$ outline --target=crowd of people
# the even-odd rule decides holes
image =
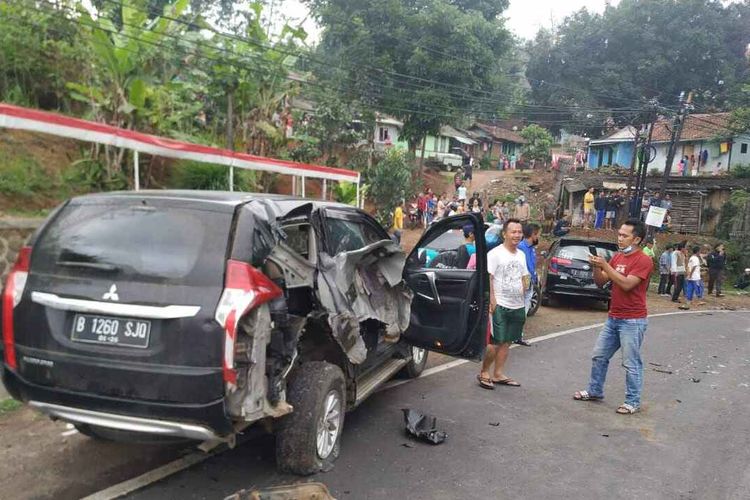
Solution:
[[[651,193],[647,191],[643,194],[639,211],[635,210],[633,204],[638,202],[635,198],[631,198],[629,208],[627,204],[626,189],[608,190],[601,189],[597,192],[593,186],[585,193],[583,201],[583,226],[586,230],[590,228],[599,229],[611,229],[616,225],[616,221],[621,220],[626,213],[640,213],[640,220],[644,222],[651,206],[664,208],[666,212],[662,226],[657,232],[670,231],[672,226],[672,199],[668,193],[662,198],[659,192]]]

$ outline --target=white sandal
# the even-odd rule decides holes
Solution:
[[[625,403],[621,404],[616,411],[616,413],[621,414],[632,414],[636,413],[640,411],[640,407],[635,407],[629,404]]]
[[[573,395],[573,399],[577,401],[591,401],[602,400],[603,398],[604,397],[593,396],[589,394],[586,390],[581,390],[583,391],[578,391]]]

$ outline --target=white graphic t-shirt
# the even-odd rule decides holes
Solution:
[[[488,261],[488,272],[492,277],[495,296],[498,305],[511,309],[519,309],[525,307],[524,299],[523,276],[529,276],[524,253],[519,249],[514,254],[506,249],[505,245],[500,245],[489,252],[487,257]]]
[[[701,279],[700,271],[701,266],[700,257],[697,255],[693,255],[689,258],[688,265],[688,269],[692,268],[692,274],[686,279],[693,281],[697,281]]]

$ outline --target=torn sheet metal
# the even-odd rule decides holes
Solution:
[[[409,324],[412,293],[402,280],[402,273],[405,262],[405,255],[401,248],[392,241],[384,240],[354,251],[341,253],[333,257],[321,252],[319,256],[318,293],[320,302],[329,313],[328,320],[334,336],[344,350],[349,360],[356,365],[365,361],[367,351],[360,330],[360,323],[372,318],[386,324],[386,339],[395,343]]]
[[[411,409],[403,409],[405,428],[409,434],[422,440],[434,444],[441,444],[447,437],[447,433],[436,428],[436,417],[429,415],[425,415]]]
[[[255,421],[267,416],[279,417],[292,411],[292,407],[286,403],[284,394],[276,405],[271,405],[266,396],[268,392],[268,381],[266,376],[267,350],[273,331],[270,312],[267,303],[250,312],[241,320],[238,338],[238,346],[246,346],[236,354],[236,361],[247,366],[246,370],[239,370],[237,389],[226,394],[226,407],[229,414],[249,422]],[[302,323],[296,326],[301,329]]]
[[[242,490],[227,497],[223,500],[335,500],[325,485],[317,482],[310,482],[308,483],[299,483],[291,485],[286,485],[260,489]]]

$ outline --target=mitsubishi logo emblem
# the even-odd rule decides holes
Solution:
[[[103,300],[119,301],[119,297],[117,292],[117,288],[116,284],[112,284],[108,292],[104,293],[102,297]]]

